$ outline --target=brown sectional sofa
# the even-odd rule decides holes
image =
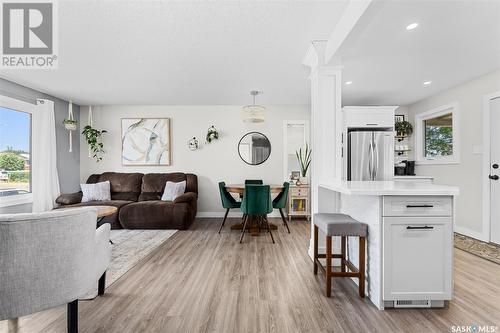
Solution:
[[[152,174],[107,172],[100,174],[93,174],[88,178],[87,183],[94,183],[106,181],[110,181],[111,187],[111,201],[96,201],[81,203],[82,193],[63,194],[56,199],[57,204],[61,204],[60,208],[97,205],[108,205],[118,207],[118,212],[103,219],[101,223],[110,223],[113,229],[125,228],[130,229],[188,229],[196,215],[198,190],[197,176],[193,174],[177,173],[150,173]],[[172,201],[160,201],[167,181],[180,182],[186,180],[186,189],[184,194]]]

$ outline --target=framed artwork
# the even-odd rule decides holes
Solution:
[[[291,176],[291,180],[298,180],[300,177],[300,171],[292,171]]]
[[[405,119],[405,116],[403,115],[395,115],[395,123],[402,121],[406,120]]]
[[[156,166],[160,165],[167,166],[171,165],[171,141],[170,118],[124,118],[121,120],[122,146],[122,165],[127,166],[145,165]]]

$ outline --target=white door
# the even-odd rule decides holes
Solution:
[[[490,165],[490,201],[491,235],[491,241],[500,245],[500,164],[500,97],[490,101]]]

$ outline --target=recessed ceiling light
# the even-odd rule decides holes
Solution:
[[[431,81],[427,81],[423,82],[423,85],[429,85],[433,82]]]
[[[346,85],[350,85],[354,82],[350,81],[346,81],[345,83]]]
[[[413,23],[409,24],[406,28],[408,30],[412,30],[416,28],[416,26],[417,28],[419,24],[417,23]]]

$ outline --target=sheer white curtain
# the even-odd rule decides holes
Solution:
[[[35,111],[33,114],[32,143],[32,172],[33,212],[42,212],[54,209],[55,200],[60,193],[57,165],[55,123],[54,106],[54,102],[49,100],[38,99]]]

